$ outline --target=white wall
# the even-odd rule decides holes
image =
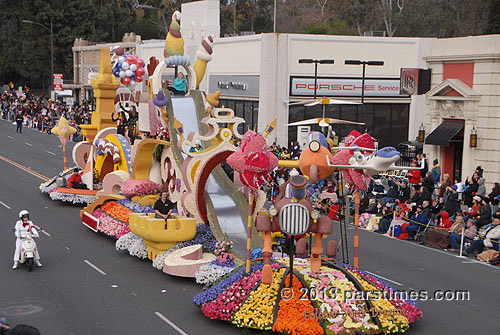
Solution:
[[[229,37],[216,39],[214,42],[213,53],[213,57],[212,61],[208,63],[207,73],[218,74],[260,74],[261,70],[261,43],[262,35],[250,35],[252,36]]]
[[[348,59],[371,60],[384,60],[384,66],[366,66],[366,77],[399,77],[401,67],[416,67],[416,61],[415,57],[418,38],[393,38],[371,37],[347,36],[307,35],[298,35],[292,34],[290,38],[290,75],[312,75],[314,71],[314,64],[299,64],[298,59],[303,58],[326,59],[335,59],[335,65],[318,65],[318,75],[360,77],[362,72],[361,66],[344,65],[344,60]]]
[[[215,39],[220,37],[220,5],[218,0],[206,0],[202,1],[198,1],[181,4],[181,33],[184,40],[184,55],[190,58],[192,65],[196,60],[196,52],[201,44],[202,41],[206,36],[213,35]],[[200,89],[206,89],[207,85],[207,75],[206,73],[200,85]]]
[[[202,1],[198,1],[181,4],[181,33],[184,40],[184,48],[185,56],[188,56],[193,64],[196,59],[195,54],[203,39],[209,35],[213,34],[216,39],[220,36],[220,27],[219,23],[220,17],[219,0],[206,0]]]
[[[425,95],[412,95],[411,100],[409,118],[408,140],[414,141],[418,135],[418,130],[421,124],[425,124],[426,114],[426,96]],[[418,39],[415,44],[414,53],[413,66],[405,66],[408,67],[412,67],[425,69],[428,68],[425,58],[430,52],[433,39]],[[430,129],[426,129],[426,133],[430,134]]]

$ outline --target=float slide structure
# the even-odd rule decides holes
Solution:
[[[201,220],[209,223],[217,237],[224,240],[224,235],[235,242],[235,250],[241,255],[245,254],[247,233],[246,223],[248,215],[248,203],[243,194],[227,176],[219,165],[233,152],[228,150],[213,156],[204,171],[200,171],[200,183],[205,185],[198,185],[204,192],[197,195],[199,205]],[[193,89],[187,97],[171,96],[171,107],[167,108],[169,120],[175,119],[182,123],[184,134],[199,133],[207,130],[206,124],[200,123],[205,116],[205,111],[202,92]],[[172,138],[172,149],[177,152],[174,156],[178,160],[177,165],[181,166],[186,156],[179,149],[175,138]],[[203,146],[206,147],[210,146],[210,142],[206,141]],[[170,96],[168,90],[165,95]]]

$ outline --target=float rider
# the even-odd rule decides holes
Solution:
[[[184,96],[186,94],[187,86],[187,82],[183,73],[179,71],[176,80],[175,78],[174,85],[170,87],[168,87],[168,90],[172,92],[172,94],[176,95],[180,95]]]
[[[29,218],[29,212],[26,210],[21,210],[19,213],[20,220],[17,221],[15,225],[16,247],[14,257],[14,264],[12,268],[14,269],[18,268],[21,255],[21,245],[23,240],[29,232],[38,239],[39,235],[33,223]],[[40,257],[37,249],[36,248],[34,260],[36,266],[41,267]]]
[[[166,191],[162,191],[160,192],[160,196],[158,199],[155,203],[153,208],[155,211],[155,217],[157,218],[161,218],[166,220],[172,218],[171,214],[172,214],[175,208],[175,204],[170,201],[167,196],[167,192]]]

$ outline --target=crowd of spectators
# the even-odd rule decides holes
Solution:
[[[52,101],[43,96],[38,97],[27,92],[19,96],[15,93],[3,92],[0,98],[0,110],[2,119],[14,122],[16,120],[22,120],[22,126],[32,128],[45,133],[51,133],[51,129],[56,125],[60,117],[63,116],[68,120],[69,124],[79,130],[79,124],[89,124],[91,120],[91,114],[95,105],[94,101],[84,101],[80,104],[69,105],[58,100]],[[81,137],[80,131],[74,137],[75,140]]]
[[[390,235],[401,239],[415,240],[432,247],[445,249],[452,252],[459,252],[462,246],[464,255],[478,256],[478,259],[498,262],[499,255],[498,250],[500,234],[500,184],[495,182],[490,193],[486,191],[485,180],[481,166],[477,167],[472,176],[463,183],[460,179],[451,180],[448,174],[442,174],[438,160],[434,160],[431,170],[429,171],[423,155],[418,156],[419,161],[414,161],[411,167],[424,166],[421,170],[410,169],[405,176],[378,176],[370,184],[361,205],[361,226],[378,233]]]
[[[419,154],[406,172],[398,175],[384,175],[374,176],[361,200],[360,207],[360,226],[369,230],[403,239],[420,242],[428,246],[445,249],[451,252],[459,252],[464,234],[462,250],[465,255],[478,255],[479,259],[497,262],[499,257],[498,249],[500,234],[500,183],[495,183],[490,192],[487,192],[482,168],[478,166],[470,178],[463,182],[457,178],[453,182],[447,173],[442,173],[438,160],[434,160],[430,168],[425,154]],[[309,191],[314,207],[327,213],[332,219],[339,220],[344,214],[342,208],[347,190],[342,189],[341,174],[336,174],[327,179],[320,180],[316,185],[309,185]],[[295,171],[283,168],[277,168],[269,175],[268,192],[270,200],[277,195],[281,187]],[[288,149],[274,144],[270,149],[281,159],[298,159],[301,151],[299,145],[292,142]],[[485,259],[481,253],[486,249],[490,256]]]
[[[500,183],[495,183],[490,193],[487,193],[482,168],[478,166],[471,177],[463,183],[459,179],[451,180],[449,175],[442,172],[438,160],[434,160],[430,171],[425,154],[421,154],[412,163],[405,175],[394,175],[374,176],[361,200],[360,209],[360,226],[370,230],[402,239],[417,240],[434,247],[439,247],[454,252],[460,249],[463,235],[465,255],[481,254],[484,249],[492,249],[491,258],[498,259],[500,231]],[[90,123],[94,102],[86,101],[79,105],[72,105],[28,94],[19,96],[4,91],[1,97],[0,109],[2,118],[13,122],[22,118],[23,125],[49,134],[60,117],[64,116],[72,126],[78,129],[78,125]],[[347,192],[342,186],[341,174],[337,173],[327,179],[320,180],[316,185],[309,184],[309,191],[314,207],[328,214],[334,221],[343,218],[342,206]],[[270,201],[278,195],[281,187],[291,175],[300,173],[294,169],[277,168],[269,175],[266,190]],[[298,160],[301,153],[299,142],[291,142],[289,147],[282,147],[274,143],[270,149],[280,160]],[[81,134],[77,133],[74,139],[78,140]]]

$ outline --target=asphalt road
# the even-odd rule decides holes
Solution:
[[[91,231],[81,224],[78,215],[80,207],[52,201],[38,191],[40,179],[0,159],[0,215],[3,219],[0,235],[0,315],[5,316],[11,324],[24,323],[36,326],[44,334],[58,335],[67,334],[258,334],[258,332],[244,332],[223,322],[208,320],[190,301],[202,288],[193,281],[169,276],[153,268],[150,261],[141,260],[114,249],[114,241]],[[500,269],[403,241],[396,240],[365,231],[360,231],[360,267],[391,280],[394,287],[401,290],[426,290],[431,295],[437,290],[469,290],[470,301],[418,301],[425,317],[412,325],[409,334],[495,334],[499,332],[497,314],[500,303],[500,293],[496,284],[500,275]],[[62,155],[58,138],[27,129],[21,134],[15,134],[15,126],[0,120],[0,155],[50,177],[62,169]],[[11,270],[15,239],[12,232],[19,209],[28,208],[34,223],[46,229],[50,236],[43,234],[37,242],[44,266],[30,273],[23,267],[17,270]],[[352,241],[353,229],[348,229],[349,241]],[[352,246],[349,253],[352,259]],[[338,228],[333,235],[338,235]]]

